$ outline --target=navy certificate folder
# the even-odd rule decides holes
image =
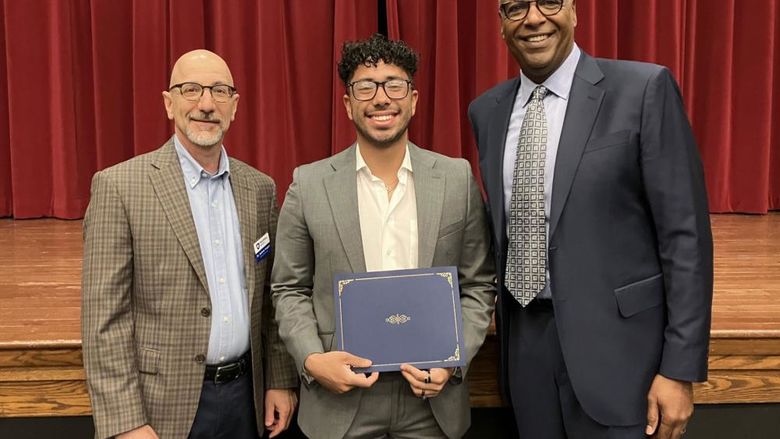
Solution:
[[[462,327],[459,284],[456,267],[433,267],[435,268],[336,274],[334,278],[334,288],[337,348],[373,361],[370,368],[354,368],[356,372],[383,372],[400,370],[401,363],[409,363],[420,369],[443,368],[465,366],[465,357]]]

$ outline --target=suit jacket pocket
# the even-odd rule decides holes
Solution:
[[[142,347],[139,351],[139,363],[138,368],[140,373],[153,374],[153,375],[157,374],[159,370],[160,354],[158,350],[147,348]]]
[[[629,130],[622,130],[624,131],[615,132],[595,139],[589,140],[585,147],[584,153],[587,153],[607,148],[625,145],[629,143],[631,131]]]
[[[458,220],[445,226],[440,228],[438,236],[439,239],[443,238],[449,235],[462,229],[464,224],[463,219],[458,219]]]
[[[621,315],[626,318],[630,317],[640,312],[657,306],[663,303],[664,297],[663,273],[659,273],[650,277],[644,279],[621,287],[614,290],[619,310]]]

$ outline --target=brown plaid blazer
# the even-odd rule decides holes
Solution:
[[[198,240],[180,165],[172,139],[159,149],[94,174],[91,199],[84,221],[84,255],[82,281],[82,331],[84,360],[97,438],[107,438],[149,423],[161,438],[186,438],[195,416],[203,380],[211,320],[207,283]],[[230,159],[230,178],[240,223],[251,315],[251,338],[256,416],[259,435],[263,429],[264,388],[296,388],[298,380],[294,364],[279,338],[269,293],[269,279],[273,258],[268,256],[258,264],[254,260],[253,242],[268,232],[274,246],[277,216],[274,184],[271,178],[235,159]]]

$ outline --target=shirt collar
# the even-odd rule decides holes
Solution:
[[[219,167],[216,174],[212,175],[208,174],[205,170],[191,155],[179,140],[177,135],[174,135],[174,143],[181,167],[188,185],[193,188],[204,178],[219,178],[223,176],[229,175],[230,171],[229,162],[224,145],[220,146],[221,150],[219,163]]]
[[[543,85],[553,94],[565,100],[568,100],[576,68],[580,58],[581,52],[575,43],[571,52],[557,70],[541,84],[537,84],[527,77],[521,71],[521,83],[518,97],[525,106],[529,101],[534,89],[539,85]]]
[[[364,160],[360,151],[360,146],[361,145],[357,144],[356,153],[356,171],[360,171],[365,168],[369,175],[372,175],[367,165]],[[412,173],[412,166],[410,158],[408,143],[405,147],[405,154],[399,171],[402,169],[406,169],[410,173]]]

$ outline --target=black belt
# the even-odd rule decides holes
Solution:
[[[204,380],[208,381],[212,381],[216,384],[222,384],[230,382],[240,377],[246,373],[251,366],[250,355],[248,351],[238,359],[232,362],[225,363],[214,365],[206,365],[204,377]]]

